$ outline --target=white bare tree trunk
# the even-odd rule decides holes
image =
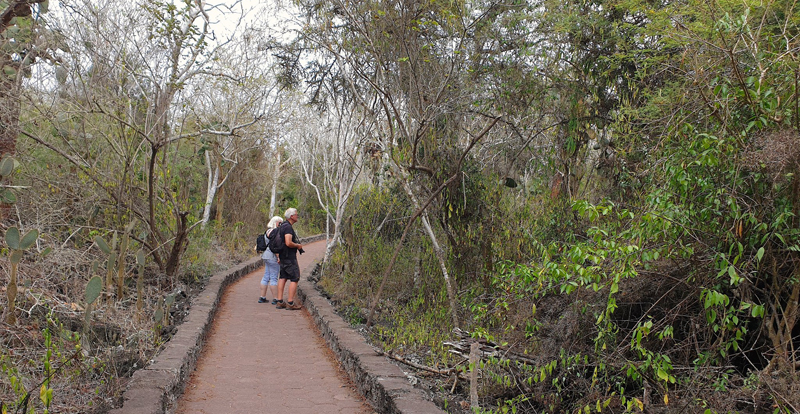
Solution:
[[[270,198],[269,217],[272,218],[275,214],[277,199],[277,192],[278,184],[280,180],[281,166],[281,155],[280,151],[276,147],[275,156],[275,161],[273,165],[273,170],[271,173],[271,189]]]
[[[341,224],[350,199],[364,167],[364,153],[362,144],[374,126],[348,104],[342,102],[328,112],[320,113],[305,112],[298,119],[305,120],[302,126],[306,132],[292,141],[297,144],[292,146],[303,172],[305,180],[315,191],[319,205],[326,212],[326,233],[328,240],[324,261],[328,260],[334,248],[341,242]]]
[[[429,221],[427,211],[424,211],[420,217],[423,224],[423,227],[431,242],[444,279],[450,307],[452,320],[454,327],[459,328],[458,309],[455,293],[447,267],[446,262],[446,254],[438,242],[438,240]],[[420,209],[421,205],[405,174],[399,172],[398,176],[406,193],[412,201],[415,209]],[[399,167],[394,170],[400,172]]]
[[[207,189],[206,196],[201,223],[202,228],[205,228],[210,220],[210,216],[211,208],[219,186],[219,177],[220,171],[218,162],[213,165],[208,150],[205,153],[208,181],[207,179]]]

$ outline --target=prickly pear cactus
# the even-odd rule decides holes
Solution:
[[[110,244],[101,236],[95,236],[95,242],[98,247],[107,256],[105,286],[109,300],[114,293],[117,301],[123,300],[126,271],[126,261],[127,251],[130,245],[130,235],[135,225],[136,221],[134,220],[127,225],[118,244],[118,236],[115,231]],[[115,293],[113,287],[116,284],[116,291]]]
[[[11,271],[9,283],[7,287],[7,297],[8,309],[6,322],[12,325],[16,323],[16,298],[18,290],[17,276],[18,266],[23,257],[23,252],[34,244],[38,238],[39,234],[37,230],[31,230],[21,237],[18,227],[12,227],[7,230],[5,237],[5,241],[9,249],[9,260],[11,264]]]
[[[168,326],[170,321],[170,310],[175,301],[175,296],[174,294],[170,294],[165,297],[165,304],[164,317],[163,326]]]
[[[0,161],[0,180],[4,181],[5,178],[10,177],[13,171],[14,167],[14,162],[13,158],[8,157]],[[16,202],[16,195],[9,189],[4,187],[0,189],[0,203],[12,204]]]
[[[119,250],[119,254],[117,264],[117,279],[116,283],[117,285],[116,300],[119,301],[123,299],[124,290],[125,274],[125,257],[129,242],[129,237],[127,233],[123,235]]]
[[[95,276],[88,281],[85,292],[85,299],[86,303],[84,324],[83,331],[83,338],[88,341],[88,333],[91,322],[91,314],[94,303],[101,294],[103,287],[102,278]],[[83,344],[88,347],[88,342]]]

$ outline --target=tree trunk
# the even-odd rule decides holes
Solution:
[[[446,256],[444,251],[439,244],[435,234],[427,218],[427,214],[423,213],[421,219],[424,227],[431,241],[441,270],[443,275],[448,296],[448,300],[450,308],[454,328],[460,328],[458,316],[458,306],[455,294],[447,267],[446,262]]]
[[[9,156],[13,156],[15,153],[19,124],[19,119],[20,109],[19,105],[20,91],[15,79],[11,79],[0,71],[0,159]],[[0,68],[8,63],[4,56],[0,58]]]
[[[217,203],[216,210],[215,218],[218,227],[223,225],[224,201],[224,186],[220,186],[217,192],[216,199],[216,205]]]
[[[423,212],[438,195],[443,191],[445,187],[453,182],[458,175],[457,174],[452,176],[430,195],[426,202],[420,206],[408,221],[398,242],[392,257],[389,262],[381,278],[381,282],[370,306],[366,324],[368,328],[372,325],[375,309],[380,299],[387,280],[390,274],[409,231],[412,225],[417,218],[421,216]]]
[[[778,271],[774,258],[772,262],[773,278],[773,296],[770,307],[770,316],[764,320],[768,336],[772,342],[775,354],[769,364],[777,371],[786,366],[794,366],[795,352],[792,333],[800,315],[798,304],[800,300],[800,282],[789,282],[778,277]],[[800,277],[800,267],[796,266],[793,272],[793,279]],[[793,283],[788,297],[784,296],[787,290],[784,283]]]
[[[150,246],[153,246],[151,253],[155,263],[163,270],[164,266],[161,256],[159,252],[162,238],[155,221],[155,201],[156,197],[155,190],[155,169],[158,151],[158,146],[154,144],[151,147],[151,152],[148,167],[148,190],[147,194],[148,200],[148,209],[147,224],[149,229],[147,239]]]
[[[444,279],[447,292],[452,321],[455,328],[460,328],[458,316],[458,307],[456,297],[446,263],[446,256],[444,251],[439,244],[436,236],[427,218],[427,214],[424,210],[421,215],[423,226],[433,246],[434,252],[439,264]],[[400,180],[415,209],[420,209],[420,204],[408,181],[404,175],[399,175]]]
[[[276,214],[277,190],[280,177],[281,156],[280,151],[276,150],[275,158],[273,166],[274,166],[271,176],[271,189],[270,202],[269,215],[270,219]]]
[[[8,77],[2,70],[5,65],[14,63],[4,53],[0,57],[0,160],[15,155],[17,136],[19,132],[19,120],[20,108],[19,104],[20,92],[16,79]],[[6,203],[0,203],[0,222],[4,222],[9,217],[10,205]],[[5,177],[0,184],[7,185],[13,185],[10,177]]]
[[[337,209],[336,214],[336,218],[332,220],[333,222],[333,234],[331,235],[329,229],[326,229],[327,236],[327,240],[326,250],[323,262],[327,262],[331,254],[336,246],[340,243],[342,238],[341,225],[344,219],[344,214],[346,207],[346,202],[345,205]]]
[[[203,215],[201,221],[201,226],[205,228],[210,219],[210,215],[212,204],[218,188],[219,174],[219,166],[217,162],[213,165],[208,151],[206,151],[205,155],[207,171],[207,187],[206,198],[203,210]]]
[[[169,256],[166,263],[165,272],[171,279],[176,273],[180,264],[180,259],[184,248],[188,240],[188,235],[189,229],[187,226],[187,220],[188,212],[178,212],[178,224],[177,233]]]

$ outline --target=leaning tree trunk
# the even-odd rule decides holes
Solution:
[[[432,243],[435,255],[439,264],[445,283],[452,320],[454,328],[460,328],[458,316],[458,306],[450,275],[447,268],[445,251],[441,247],[427,217],[427,212],[423,210],[421,218],[425,231]],[[401,176],[400,180],[406,192],[416,209],[420,209],[421,205],[405,176]]]
[[[395,250],[381,278],[381,282],[370,306],[366,324],[368,327],[372,326],[374,314],[378,303],[381,299],[383,290],[391,272],[410,229],[415,220],[422,215],[425,210],[440,193],[460,175],[457,173],[452,176],[435,190],[424,203],[422,203],[408,221],[399,240],[396,245]],[[457,322],[456,314],[453,321]],[[455,303],[451,301],[451,306]]]
[[[188,243],[188,234],[191,228],[187,226],[187,220],[188,212],[176,212],[178,225],[177,226],[176,236],[165,267],[165,272],[170,278],[174,280],[174,276],[179,268],[181,256],[185,247]]]

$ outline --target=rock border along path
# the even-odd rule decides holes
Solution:
[[[113,414],[155,414],[174,413],[178,398],[183,392],[187,381],[195,368],[202,349],[206,342],[223,294],[228,286],[261,267],[261,258],[255,258],[233,268],[213,275],[201,294],[192,300],[190,312],[173,337],[150,365],[135,372],[123,396],[123,407],[109,411]],[[378,413],[405,414],[444,413],[419,390],[412,386],[401,369],[376,353],[359,334],[337,315],[330,304],[307,280],[317,265],[313,265],[303,272],[298,292],[301,301],[313,319],[325,340],[358,390]],[[324,239],[324,234],[302,240],[304,244]],[[278,312],[292,312],[273,309],[268,310]],[[253,286],[254,298],[258,289]]]
[[[361,393],[378,413],[397,414],[431,414],[446,413],[426,397],[423,391],[411,385],[407,376],[401,369],[386,358],[376,353],[372,346],[366,343],[365,339],[336,313],[328,300],[312,287],[299,290],[301,298],[327,343],[336,356],[345,371]]]

